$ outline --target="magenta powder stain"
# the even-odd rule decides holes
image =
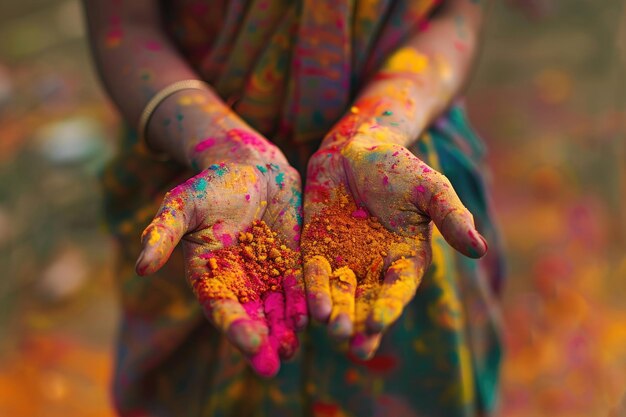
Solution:
[[[233,244],[233,240],[231,235],[226,233],[221,235],[220,239],[222,243],[225,247],[231,246]]]
[[[369,215],[367,211],[363,208],[360,208],[351,213],[352,217],[359,219],[364,219],[368,218]]]
[[[250,201],[251,196],[248,194],[246,194],[245,197],[246,201]]]
[[[216,140],[212,138],[208,138],[200,142],[194,147],[194,151],[197,152],[201,152],[215,145],[216,141]]]
[[[426,191],[426,190],[424,186],[422,185],[420,185],[416,187],[416,190],[421,193],[427,192]]]
[[[388,185],[389,181],[389,179],[387,175],[384,175],[383,180],[382,178],[383,185]]]

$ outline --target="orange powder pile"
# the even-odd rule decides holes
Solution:
[[[365,210],[357,208],[354,202],[343,189],[338,189],[334,200],[319,213],[313,217],[303,230],[302,241],[302,248],[305,259],[318,255],[322,256],[328,260],[334,270],[347,266],[355,273],[358,282],[363,282],[368,276],[380,281],[384,259],[388,254],[391,245],[402,242],[402,237],[389,231],[374,217],[369,216]]]
[[[297,265],[299,261],[298,253],[286,246],[277,236],[277,232],[272,232],[264,221],[255,221],[251,227],[239,234],[238,244],[212,252],[207,258],[207,273],[195,282],[194,288],[200,300],[237,298],[241,303],[257,300],[267,291],[281,291],[284,276],[290,274]]]

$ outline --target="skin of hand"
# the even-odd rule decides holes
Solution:
[[[425,30],[419,31],[391,55],[360,93],[352,108],[327,135],[320,149],[309,161],[304,201],[305,225],[310,223],[312,217],[324,210],[338,188],[343,187],[358,206],[376,218],[389,230],[403,237],[403,243],[391,248],[385,260],[378,285],[366,286],[359,283],[348,267],[333,272],[330,261],[319,256],[304,256],[304,272],[310,315],[319,322],[327,323],[330,335],[341,341],[349,340],[350,352],[364,360],[373,356],[380,342],[382,333],[400,316],[404,308],[412,299],[431,260],[431,230],[433,222],[451,246],[465,255],[478,259],[487,252],[487,243],[475,229],[472,215],[462,204],[447,178],[427,165],[407,149],[460,93],[467,79],[478,48],[483,19],[489,0],[449,0]]]
[[[299,173],[278,156],[270,162],[258,159],[217,162],[211,164],[197,175],[167,193],[159,211],[142,236],[142,250],[136,265],[138,275],[147,275],[161,269],[178,243],[182,241],[185,263],[185,273],[197,296],[209,321],[225,334],[229,341],[243,353],[257,374],[268,378],[278,372],[281,358],[288,358],[297,350],[298,342],[294,332],[303,329],[307,323],[307,315],[302,274],[299,270],[283,279],[283,291],[268,291],[264,294],[256,294],[257,300],[241,303],[235,295],[226,288],[221,298],[206,297],[198,288],[207,275],[207,260],[212,252],[236,244],[239,232],[245,231],[255,220],[263,220],[291,249],[298,249],[301,212],[301,189]],[[222,288],[228,287],[227,277],[219,276],[214,283]]]
[[[353,278],[334,280],[330,261],[319,256],[311,257],[304,253],[304,272],[309,310],[312,318],[327,325],[330,335],[340,341],[349,340],[349,352],[362,359],[371,358],[379,345],[383,332],[399,318],[404,308],[412,299],[431,260],[431,236],[432,220],[450,245],[465,255],[474,258],[482,257],[487,251],[487,244],[475,228],[472,215],[463,205],[445,176],[431,168],[404,147],[391,140],[383,141],[380,137],[393,137],[395,133],[384,127],[373,123],[362,125],[349,140],[339,141],[315,153],[309,162],[304,202],[305,224],[309,223],[314,215],[321,212],[332,200],[334,190],[343,187],[359,207],[378,219],[384,227],[402,237],[402,242],[391,247],[386,257],[377,286],[363,286]],[[355,275],[344,266],[338,274],[348,278]]]

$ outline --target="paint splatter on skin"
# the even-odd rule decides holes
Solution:
[[[304,273],[310,314],[315,319],[328,325],[329,334],[340,340],[349,340],[350,353],[367,360],[375,353],[384,330],[396,321],[412,298],[431,260],[431,219],[448,242],[466,256],[477,257],[484,255],[487,249],[486,242],[475,229],[472,216],[462,204],[446,178],[426,165],[407,149],[393,142],[395,133],[370,121],[361,125],[339,126],[333,137],[328,139],[326,146],[311,158],[308,169],[308,181],[305,191],[305,224],[301,240],[304,260]]]
[[[135,267],[141,276],[153,273],[163,266],[178,243],[182,242],[186,266],[186,275],[202,306],[208,319],[245,355],[252,367],[259,375],[269,377],[278,373],[281,358],[288,358],[296,351],[298,343],[295,333],[307,324],[306,302],[298,249],[298,232],[295,228],[301,215],[299,174],[292,168],[269,163],[270,168],[263,174],[256,168],[257,162],[247,163],[215,162],[199,174],[169,192],[155,218],[144,232],[142,239],[143,249]]]

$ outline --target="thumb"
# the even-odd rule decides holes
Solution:
[[[135,269],[138,275],[142,276],[151,274],[157,271],[166,263],[176,246],[184,235],[190,228],[190,221],[192,217],[193,206],[186,197],[185,184],[180,185],[165,195],[163,202],[156,216],[143,232],[141,237],[142,245],[142,250],[137,260]]]
[[[428,215],[433,221],[447,242],[458,251],[471,258],[480,258],[486,254],[488,247],[486,241],[475,228],[473,217],[469,211],[462,203],[447,177],[436,171],[432,170],[421,178],[414,190],[415,204],[417,208]]]

